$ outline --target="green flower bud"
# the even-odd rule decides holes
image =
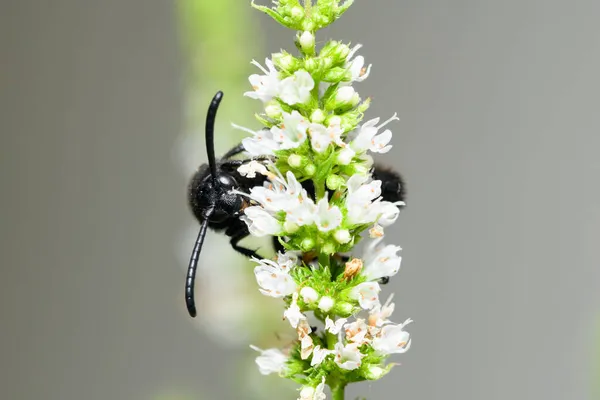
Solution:
[[[301,249],[305,252],[307,252],[313,249],[315,244],[314,240],[311,238],[308,237],[304,238],[300,244]]]
[[[304,168],[304,173],[309,177],[313,176],[316,172],[316,166],[313,164],[307,164]]]
[[[297,154],[290,154],[292,155],[288,156],[288,160],[287,160],[289,165],[294,168],[298,168],[302,166],[303,161],[303,157]]]
[[[345,184],[345,180],[341,177],[340,176],[335,174],[330,174],[326,179],[326,184],[329,190],[336,190],[338,189]]]
[[[304,8],[298,5],[297,6],[293,6],[289,11],[292,20],[296,23],[300,23],[304,17],[305,13]]]
[[[302,21],[301,27],[303,31],[315,31],[315,24],[312,19],[306,18]]]
[[[291,72],[297,70],[300,66],[300,61],[287,52],[283,51],[284,52],[274,53],[272,55],[272,60],[275,65],[278,69]]]
[[[366,379],[371,380],[377,380],[381,378],[386,375],[390,371],[394,364],[390,364],[382,368],[381,366],[374,364],[369,365],[363,365],[362,369],[364,370],[363,374]]]
[[[317,109],[313,111],[310,118],[312,122],[322,124],[325,119],[325,115],[321,109]]]
[[[292,222],[286,221],[283,227],[285,232],[289,234],[292,234],[298,231],[299,227],[298,225]]]
[[[309,58],[307,58],[304,62],[304,68],[312,75],[314,75],[316,71],[320,69],[320,63],[318,59],[313,57]]]
[[[346,317],[351,316],[355,308],[351,303],[343,301],[337,301],[334,308],[334,313],[342,317]]]
[[[265,112],[268,117],[273,119],[277,119],[281,117],[282,113],[282,110],[280,104],[275,100],[271,100],[265,107]]]
[[[336,253],[337,247],[334,243],[330,242],[328,242],[324,244],[321,249],[322,253],[328,254],[332,254]]]
[[[347,69],[340,67],[335,67],[328,70],[323,77],[323,81],[333,83],[337,83],[343,81],[351,81],[351,73]]]

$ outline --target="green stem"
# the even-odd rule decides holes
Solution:
[[[310,0],[304,0],[305,6],[305,15],[310,16],[310,13],[312,5],[312,1]]]
[[[339,384],[331,387],[332,393],[332,400],[344,400],[344,398],[345,384]]]

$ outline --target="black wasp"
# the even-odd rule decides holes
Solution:
[[[246,207],[250,205],[248,200],[239,194],[232,193],[232,189],[248,193],[253,186],[262,186],[267,178],[257,173],[255,178],[244,177],[238,171],[239,167],[252,159],[239,160],[231,158],[245,151],[241,143],[224,154],[220,161],[216,161],[214,150],[214,129],[216,114],[224,93],[219,90],[213,98],[208,109],[205,129],[208,164],[202,164],[192,178],[188,188],[188,201],[194,215],[201,225],[188,266],[185,290],[185,299],[188,312],[193,318],[197,314],[194,297],[194,285],[197,266],[202,245],[208,228],[218,232],[224,232],[230,239],[230,243],[233,249],[247,257],[262,258],[254,251],[238,245],[241,240],[249,235],[248,227],[240,218],[243,214]],[[403,201],[405,196],[405,185],[400,175],[391,170],[375,165],[373,172],[373,178],[382,181],[382,199],[393,202]],[[303,185],[309,194],[314,192],[309,180]],[[273,242],[277,250],[283,249],[275,236]],[[253,158],[260,162],[267,162],[271,158]]]

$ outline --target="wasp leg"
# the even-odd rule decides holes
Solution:
[[[240,143],[225,153],[222,157],[223,160],[228,159],[241,153],[245,150],[243,145],[244,144]]]
[[[254,257],[258,259],[262,259],[262,257],[253,250],[238,245],[237,243],[249,235],[250,234],[246,231],[243,230],[231,236],[230,243],[233,249],[239,253],[247,257]]]
[[[276,252],[278,252],[285,253],[285,249],[283,245],[280,242],[278,236],[273,236],[273,245]]]

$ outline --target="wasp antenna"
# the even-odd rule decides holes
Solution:
[[[203,221],[190,259],[186,277],[185,292],[185,299],[188,312],[191,317],[195,317],[197,314],[195,304],[194,290],[196,273],[199,257],[204,239],[207,231],[209,219],[212,215],[214,209],[210,208],[207,212]]]
[[[217,176],[217,170],[214,147],[214,129],[216,116],[218,108],[223,96],[223,91],[218,91],[213,98],[209,107],[206,120],[206,125],[205,129],[206,137],[206,148],[209,164],[210,169],[213,181],[216,182]]]

